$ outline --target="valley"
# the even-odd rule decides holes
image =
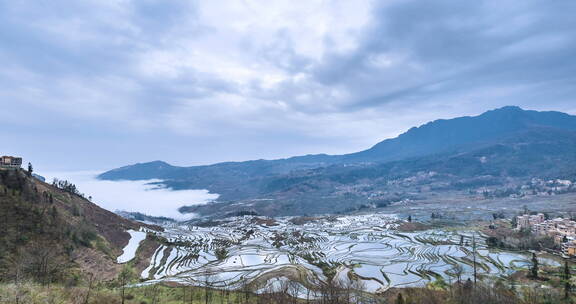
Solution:
[[[209,204],[184,206],[180,211],[205,217],[218,218],[248,214],[266,216],[293,216],[349,213],[365,209],[377,209],[404,201],[451,200],[456,197],[466,201],[480,198],[505,198],[574,192],[576,187],[572,184],[562,190],[563,185],[554,185],[555,181],[575,181],[576,177],[573,169],[576,165],[576,116],[560,112],[524,110],[518,107],[502,107],[476,116],[437,120],[410,129],[397,137],[381,141],[367,150],[341,155],[307,155],[275,160],[256,160],[241,162],[226,162],[202,166],[180,167],[161,161],[134,164],[107,171],[97,176],[102,181],[139,181],[159,179],[150,185],[177,191],[196,189],[204,189],[219,196]]]
[[[180,222],[166,218],[142,215],[140,221],[132,221],[134,214],[119,212],[123,218],[101,209],[70,189],[79,190],[67,182],[50,185],[19,171],[2,171],[2,211],[7,212],[24,202],[31,212],[54,207],[63,215],[61,222],[82,223],[84,232],[78,234],[54,231],[54,241],[44,239],[48,251],[58,247],[58,242],[68,245],[73,254],[54,253],[57,260],[68,261],[68,265],[48,264],[78,273],[84,283],[78,283],[83,297],[90,297],[90,282],[96,278],[101,285],[95,296],[115,304],[125,289],[130,297],[154,302],[158,292],[180,301],[186,298],[185,289],[193,304],[203,302],[206,298],[253,303],[272,301],[322,302],[334,292],[339,299],[344,293],[359,303],[387,303],[385,299],[401,293],[412,293],[433,289],[462,292],[462,286],[478,280],[477,288],[505,283],[520,289],[534,289],[539,281],[525,277],[533,266],[532,252],[536,252],[541,274],[553,287],[558,284],[558,271],[566,260],[545,250],[532,251],[493,247],[486,233],[493,223],[511,228],[511,218],[520,214],[539,211],[555,216],[571,216],[576,198],[572,182],[533,179],[530,183],[515,187],[514,193],[505,190],[506,195],[492,195],[501,191],[497,186],[488,187],[482,192],[443,191],[427,198],[395,200],[381,206],[371,206],[339,214],[284,216],[269,217],[250,214],[238,216],[203,216]],[[18,247],[31,252],[44,252],[33,245],[43,237],[42,227],[54,225],[49,219],[46,224],[28,228],[34,241],[9,250],[8,257],[18,254]],[[23,283],[0,285],[0,291],[4,290],[10,297],[27,298],[18,292],[29,289],[31,294],[43,290]],[[435,176],[427,174],[389,184],[390,188],[412,186]],[[47,280],[56,284],[71,275],[59,272],[58,277],[51,273]],[[3,260],[5,269],[13,267],[11,258]],[[28,254],[22,264],[35,263]],[[8,224],[14,229],[26,221]],[[60,296],[66,294],[56,289],[48,289]],[[4,272],[5,278],[15,278],[8,272]],[[275,294],[284,298],[273,300]],[[263,200],[267,205],[275,202]]]

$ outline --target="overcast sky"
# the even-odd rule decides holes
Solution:
[[[0,153],[22,155],[40,170],[97,170],[159,159],[178,165],[204,164],[218,161],[274,158],[313,153],[342,153],[358,151],[430,120],[476,114],[509,104],[537,110],[558,110],[576,115],[576,0],[492,0],[486,1],[438,0],[327,1],[261,0],[226,1],[134,0],[26,0],[0,2]]]

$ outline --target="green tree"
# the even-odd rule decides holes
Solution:
[[[218,260],[223,260],[227,258],[228,256],[228,252],[226,248],[222,247],[215,249],[215,255]]]
[[[571,285],[570,281],[571,279],[571,275],[568,263],[568,261],[565,261],[564,270],[564,294],[565,299],[568,299],[570,294],[571,289]]]
[[[398,293],[397,299],[396,300],[396,304],[405,304],[404,297],[403,299],[402,293]]]
[[[530,270],[531,272],[531,277],[535,279],[538,278],[538,271],[539,267],[538,264],[538,260],[535,253],[533,253],[532,256],[532,265]]]

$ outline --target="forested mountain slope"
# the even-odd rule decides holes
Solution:
[[[116,260],[130,239],[129,230],[139,230],[143,225],[123,218],[98,206],[68,189],[60,189],[40,181],[21,170],[0,170],[0,224],[2,233],[0,233],[0,280],[14,280],[27,278],[47,283],[60,281],[91,274],[97,278],[105,280],[115,278],[121,267]]]

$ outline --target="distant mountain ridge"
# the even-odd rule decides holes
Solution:
[[[382,141],[371,148],[367,150],[347,155],[347,158],[384,161],[397,160],[447,151],[451,149],[464,148],[480,144],[489,143],[518,132],[538,127],[546,127],[576,131],[576,117],[562,112],[542,112],[527,110],[514,106],[508,106],[494,110],[488,111],[478,116],[472,117],[468,116],[445,120],[445,119],[433,121],[419,127],[415,127],[395,138]]]
[[[360,179],[371,183],[384,178],[389,179],[394,176],[415,174],[419,171],[438,171],[454,177],[475,174],[484,174],[501,177],[505,176],[526,177],[538,175],[570,174],[571,164],[576,164],[576,117],[565,113],[550,111],[545,112],[525,110],[513,105],[485,112],[481,115],[437,120],[411,129],[395,138],[385,140],[364,151],[342,155],[308,155],[276,160],[258,160],[242,162],[227,162],[204,166],[178,167],[159,161],[128,166],[105,172],[98,177],[107,180],[129,180],[162,179],[161,184],[174,189],[204,189],[221,194],[219,201],[246,200],[273,195],[285,199],[288,193],[334,193],[337,188],[347,183],[358,183]],[[558,162],[565,164],[559,167]]]
[[[271,160],[257,160],[241,162],[226,162],[203,166],[181,167],[174,166],[162,161],[156,161],[126,166],[99,174],[99,179],[110,180],[121,180],[170,179],[183,177],[189,174],[194,174],[199,171],[209,171],[216,168],[230,170],[240,175],[273,174],[285,173],[297,169],[308,169],[341,163],[376,162],[383,162],[435,154],[459,149],[464,150],[491,143],[522,131],[540,127],[545,127],[572,131],[576,131],[576,117],[565,113],[552,111],[544,112],[525,110],[515,106],[507,106],[472,117],[468,116],[451,119],[440,119],[411,129],[395,138],[383,140],[367,150],[343,155],[329,155],[323,154],[299,156],[285,159]]]

